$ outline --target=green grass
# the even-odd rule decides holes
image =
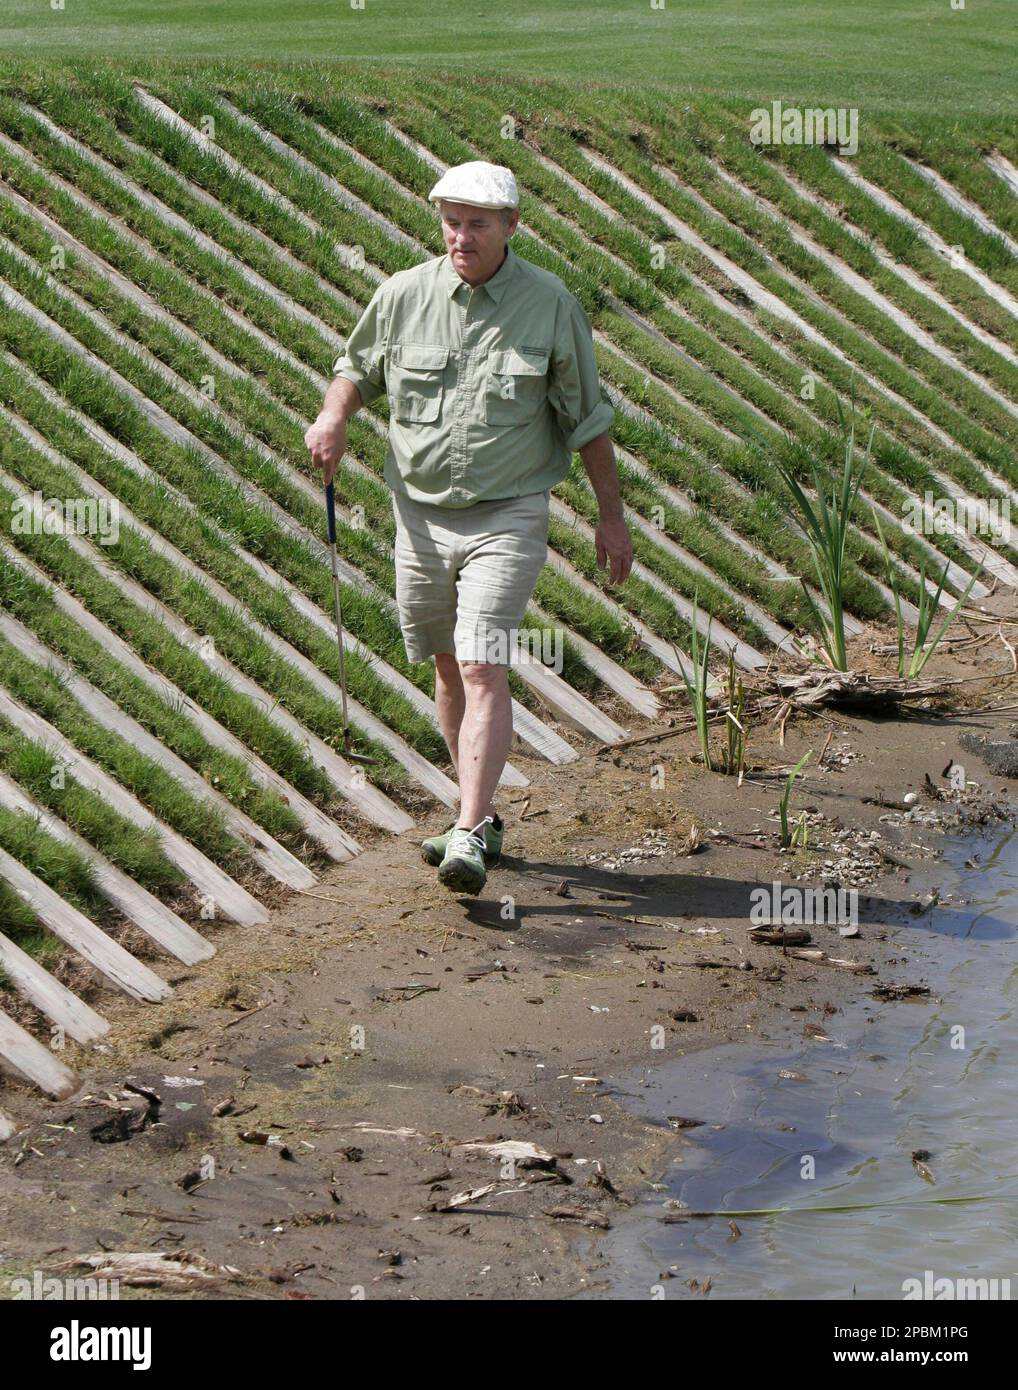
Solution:
[[[281,92],[257,87],[245,99],[235,98],[257,114],[261,120],[325,165],[331,166],[363,194],[426,239],[435,237],[434,221],[406,199],[393,194],[386,182],[359,170],[357,166],[327,148],[321,138]],[[299,100],[303,111],[355,141],[379,161],[392,166],[394,174],[422,192],[431,176],[357,104],[342,98],[332,101],[311,96]],[[661,376],[676,378],[676,385],[722,423],[738,430],[748,417],[736,401],[718,390],[713,379],[717,370],[699,375],[680,365],[674,355],[666,353],[614,316],[607,316],[606,326]],[[271,387],[275,396],[291,399],[294,405],[307,411],[309,390],[306,381],[301,383],[294,398],[292,380],[285,385],[269,376],[279,365],[271,361],[258,369],[263,379],[257,392],[241,390],[228,381],[225,388],[231,411],[278,448],[293,447],[294,424],[266,407],[265,392]],[[637,391],[630,372],[610,360],[602,366],[608,380],[614,372],[616,384],[647,404],[659,407],[658,414],[674,423],[684,438],[690,438],[703,456],[720,462],[738,477],[739,459],[702,420],[656,388]],[[267,151],[253,135],[224,116],[217,136],[235,146],[236,152],[284,187],[290,180],[292,194],[313,205],[324,222],[335,215],[335,207],[314,180],[296,174],[279,157]],[[782,429],[808,429],[801,411],[790,412],[783,397],[761,382],[760,374],[750,378],[744,371],[739,386],[749,399],[757,398]],[[896,469],[911,488],[920,488],[928,479],[923,467],[894,443],[877,443],[875,461]],[[188,78],[179,81],[168,75],[170,99],[186,114],[197,120],[210,106],[208,88]],[[589,253],[590,243],[570,232],[563,247],[577,263],[579,274],[576,292],[594,302],[598,296],[593,272],[599,267],[587,257],[588,270],[579,252]],[[133,111],[126,82],[105,78],[101,82],[119,104],[119,112]],[[188,355],[182,346],[171,349],[165,330],[146,328],[145,332],[158,354]],[[888,485],[882,474],[874,483],[874,493],[892,509],[900,506],[902,490]],[[914,540],[892,534],[891,544],[909,559],[915,571],[923,550]],[[647,287],[632,278],[621,287],[646,312]],[[879,573],[879,557],[874,546],[868,545],[853,556],[872,572]],[[116,138],[110,127],[92,117],[90,124],[107,142],[107,154],[116,154]],[[706,365],[725,370],[734,378],[738,373],[733,354],[720,358],[716,354]],[[139,331],[139,317],[135,311],[120,311],[124,331]],[[573,197],[573,219],[590,218],[590,210]],[[55,117],[66,100],[59,92],[47,103]],[[47,150],[50,157],[81,166],[77,157]],[[213,317],[200,328],[205,335],[217,332],[220,326]],[[697,348],[701,357],[710,355],[710,346],[701,333]],[[108,296],[101,302],[105,312],[116,317],[115,302]],[[239,350],[228,334],[222,345],[224,350]],[[247,339],[239,349],[251,360],[251,339]],[[379,440],[364,441],[366,447],[374,450],[377,459]],[[144,227],[150,237],[156,237],[158,230],[151,225]],[[862,602],[863,612],[872,611],[870,598]],[[967,557],[956,552],[951,556],[964,565]],[[80,120],[85,121],[81,100],[76,102]],[[754,487],[758,480],[746,477],[743,469],[743,481]],[[102,176],[86,170],[86,178],[102,180]],[[446,148],[447,157],[462,156],[462,148],[454,154]],[[945,541],[942,546],[947,554],[953,542]],[[291,492],[284,502],[292,506],[294,498]],[[868,525],[868,517],[862,516],[859,524]],[[184,305],[176,311],[186,318]],[[561,241],[562,225],[555,229]],[[801,552],[796,558],[801,568]]]
[[[198,58],[243,63],[312,62],[319,72],[336,63],[386,65],[394,76],[411,66],[470,76],[566,78],[584,83],[660,84],[664,89],[823,101],[863,107],[992,112],[1007,110],[1014,94],[1007,63],[998,59],[1013,43],[1012,11],[1007,0],[971,0],[963,12],[921,0],[861,0],[850,7],[839,0],[813,0],[807,10],[789,0],[760,0],[738,7],[727,0],[688,0],[653,10],[648,3],[624,6],[613,0],[522,0],[507,10],[486,0],[403,0],[399,5],[369,4],[362,12],[320,0],[247,0],[241,13],[231,0],[179,0],[130,5],[121,0],[94,0],[56,12],[34,0],[7,0],[0,25],[0,49],[7,54],[130,59],[136,66],[156,49],[183,64]]]
[[[974,385],[920,347],[906,333],[892,325],[881,312],[843,284],[815,255],[792,244],[785,229],[719,183],[708,155],[700,151],[706,137],[663,123],[655,135],[656,148],[653,160],[607,129],[598,138],[599,147],[612,157],[653,196],[700,233],[706,241],[740,265],[853,360],[913,404],[977,456],[1005,474],[1014,469],[1013,439],[1015,422]],[[723,221],[703,210],[690,195],[676,188],[653,170],[655,160],[662,161],[732,220]],[[775,324],[775,330],[803,358],[812,353],[786,325]],[[820,306],[786,278],[781,266],[795,273],[827,302]],[[605,196],[622,206],[610,180],[604,180]],[[782,266],[769,263],[764,251],[770,252]],[[645,222],[654,217],[644,209],[640,214]]]
[[[54,813],[126,874],[156,894],[173,893],[187,884],[183,874],[165,855],[154,831],[143,831],[110,808],[101,796],[81,786],[69,771],[62,777],[56,774],[54,754],[50,749],[25,737],[6,721],[0,718],[0,762],[6,773],[40,804]]]
[[[25,658],[7,641],[0,637],[0,667],[4,688],[18,701],[54,726],[77,750],[96,763],[160,819],[201,848],[205,855],[231,873],[243,872],[249,857],[245,845],[226,829],[222,811],[195,797],[152,759],[134,749],[128,740],[86,713],[71,694],[66,691],[59,675]]]
[[[112,924],[116,915],[95,886],[94,868],[80,850],[57,839],[44,831],[35,816],[0,808],[0,847],[86,917],[104,927]],[[5,885],[0,885],[0,920],[5,934],[44,967],[51,969],[66,952],[65,944],[41,924],[30,908]],[[10,987],[0,970],[0,988]]]

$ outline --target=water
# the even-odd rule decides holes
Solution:
[[[881,1003],[864,991],[859,1001],[823,1021],[829,1043],[801,1037],[802,1022],[821,1015],[789,1013],[787,1033],[751,1048],[743,1044],[708,1049],[619,1083],[630,1107],[658,1123],[674,1113],[704,1120],[656,1190],[599,1243],[613,1298],[651,1298],[656,1285],[667,1298],[702,1298],[686,1281],[712,1279],[712,1298],[902,1299],[908,1278],[1010,1278],[1010,1293],[1018,1299],[1018,954],[1018,832],[1013,828],[983,837],[947,840],[944,862],[913,871],[911,886],[922,892],[938,886],[943,904],[922,917],[894,923],[902,963],[881,978],[929,984],[935,998]],[[719,1212],[789,1208],[777,1214],[736,1216],[741,1236],[734,1240],[728,1214],[666,1226],[659,1220],[670,1198],[695,1211]],[[915,1150],[927,1150],[935,1184],[926,1181],[911,1160]],[[810,1078],[805,1082],[778,1078],[783,1067]],[[813,1156],[816,1176],[805,1177],[804,1156]],[[840,1212],[815,1210],[827,1206],[854,1207]],[[975,854],[979,868],[964,867]]]

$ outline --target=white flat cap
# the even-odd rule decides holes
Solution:
[[[447,169],[428,195],[430,201],[444,200],[487,208],[517,208],[520,204],[514,175],[508,168],[483,161],[470,161]]]

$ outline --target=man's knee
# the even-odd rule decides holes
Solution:
[[[507,685],[507,668],[501,664],[479,661],[460,661],[458,665],[463,683],[468,690],[483,691],[498,691]]]

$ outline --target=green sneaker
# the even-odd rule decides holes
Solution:
[[[499,862],[504,836],[504,821],[497,817],[497,823],[487,818],[484,824],[484,837],[485,843],[484,862],[486,867],[491,868]],[[444,858],[450,834],[455,825],[454,821],[444,833],[425,840],[420,846],[422,857],[425,863],[434,867],[440,866]]]
[[[484,887],[486,876],[484,860],[485,847],[484,832],[492,818],[486,817],[484,821],[472,829],[453,827],[449,834],[445,855],[438,871],[438,879],[452,891],[476,894]]]

